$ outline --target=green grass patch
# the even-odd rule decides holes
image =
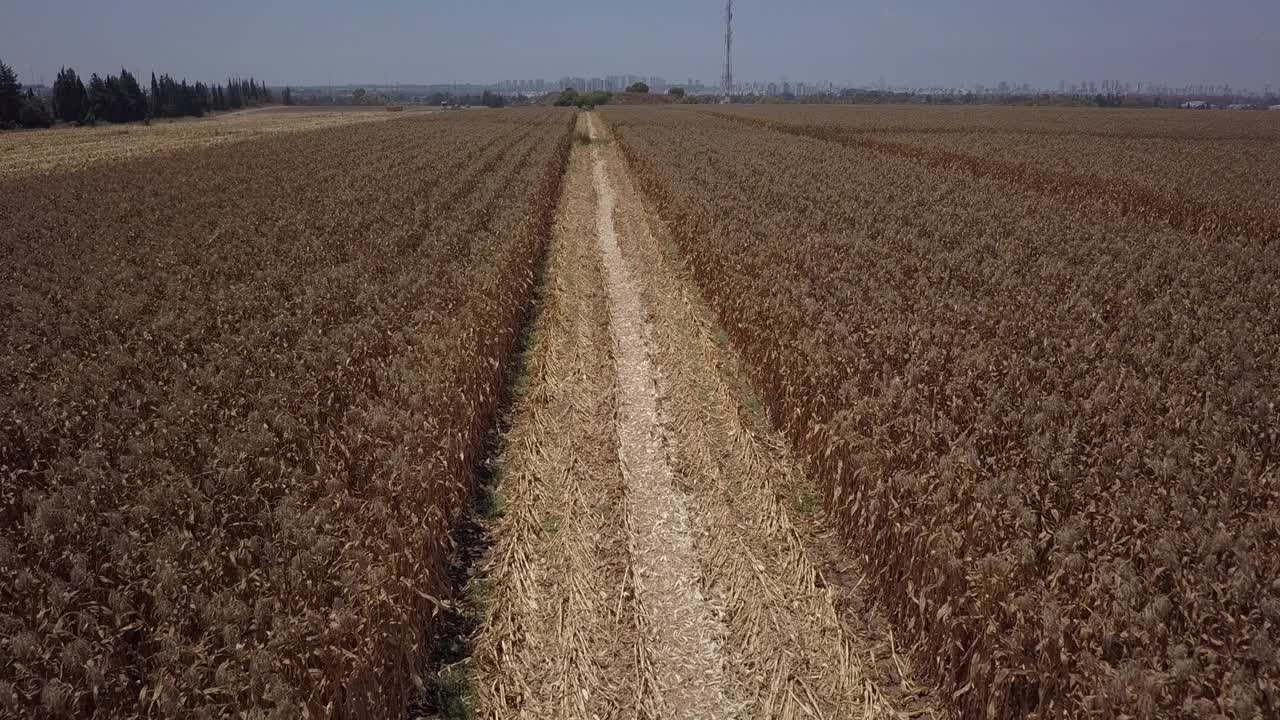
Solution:
[[[818,499],[814,493],[807,489],[801,489],[792,499],[792,509],[798,513],[811,514],[818,510]]]
[[[503,491],[509,477],[510,473],[505,456],[499,455],[489,467],[492,474],[488,481],[480,485],[479,492],[474,506],[477,516],[485,520],[494,520],[501,517],[505,514],[507,499]]]
[[[444,720],[472,720],[476,717],[472,704],[474,679],[471,672],[457,663],[441,670],[434,689],[435,693],[436,707]]]
[[[541,534],[545,537],[554,537],[560,530],[562,522],[561,516],[553,513],[549,513],[542,518]]]

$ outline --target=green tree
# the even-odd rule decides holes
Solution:
[[[19,123],[19,116],[23,101],[21,84],[12,68],[0,61],[0,125],[15,126]]]
[[[99,120],[107,120],[106,112],[108,107],[107,90],[105,81],[94,72],[91,76],[87,92],[89,103],[89,107],[86,113],[86,121],[92,125]]]
[[[53,87],[53,111],[56,118],[64,122],[77,122],[83,120],[89,108],[88,96],[84,84],[72,68],[62,68],[58,74]]]
[[[226,108],[232,110],[239,109],[244,107],[243,92],[242,93],[243,86],[239,81],[233,80],[228,80],[226,95]]]
[[[564,90],[556,101],[554,105],[565,107],[575,106],[580,108],[589,109],[599,105],[605,105],[613,98],[609,92],[598,91],[582,94],[571,88]]]
[[[641,81],[642,82],[637,82],[627,87],[625,92],[632,93],[645,94],[649,93],[650,89],[648,85]]]
[[[24,99],[19,112],[19,124],[27,128],[48,128],[52,126],[54,121],[53,115],[42,98],[35,96],[33,92],[29,91]]]
[[[159,117],[163,116],[162,109],[162,100],[159,85],[155,73],[152,71],[150,85],[150,112],[153,117]]]
[[[677,97],[682,98],[686,96],[686,92],[684,88],[680,87],[671,87],[667,92],[667,94]]]
[[[123,122],[138,121],[146,119],[148,115],[148,101],[146,95],[135,77],[126,69],[122,68],[119,80],[119,114]]]
[[[91,90],[91,101],[95,107],[95,113],[98,119],[114,123],[125,122],[129,120],[128,100],[125,94],[123,86],[119,77],[114,75],[108,75],[101,83],[101,87],[96,94]]]
[[[608,104],[612,99],[612,94],[604,91],[595,91],[580,97],[579,106],[586,109],[590,109],[602,105]]]
[[[289,87],[285,87],[282,94],[283,105],[290,106],[294,105],[292,97],[291,90]]]

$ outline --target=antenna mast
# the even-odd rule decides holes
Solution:
[[[732,0],[727,0],[725,12],[725,57],[723,79],[723,95],[722,102],[726,103],[730,102],[733,86],[731,51],[732,47],[732,34],[733,4]]]

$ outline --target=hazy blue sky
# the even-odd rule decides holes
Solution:
[[[85,74],[125,66],[145,73],[154,69],[195,79],[217,79],[233,73],[254,74],[274,84],[336,83],[490,81],[503,79],[632,73],[714,81],[719,77],[722,0],[549,0],[383,1],[293,0],[38,0],[6,3],[0,33],[0,57],[26,79],[30,69],[50,82],[59,65],[68,64]],[[922,84],[1007,81],[1056,87],[1058,80],[1156,80],[1175,84],[1230,82],[1238,86],[1280,85],[1280,0],[851,0],[737,0],[735,75],[744,80],[801,79]]]

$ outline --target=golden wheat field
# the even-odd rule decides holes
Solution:
[[[245,112],[195,121],[0,134],[0,718],[566,718],[761,720],[768,718],[1275,718],[1280,708],[1280,114],[1065,108],[664,105],[576,109],[544,107],[460,112]]]

